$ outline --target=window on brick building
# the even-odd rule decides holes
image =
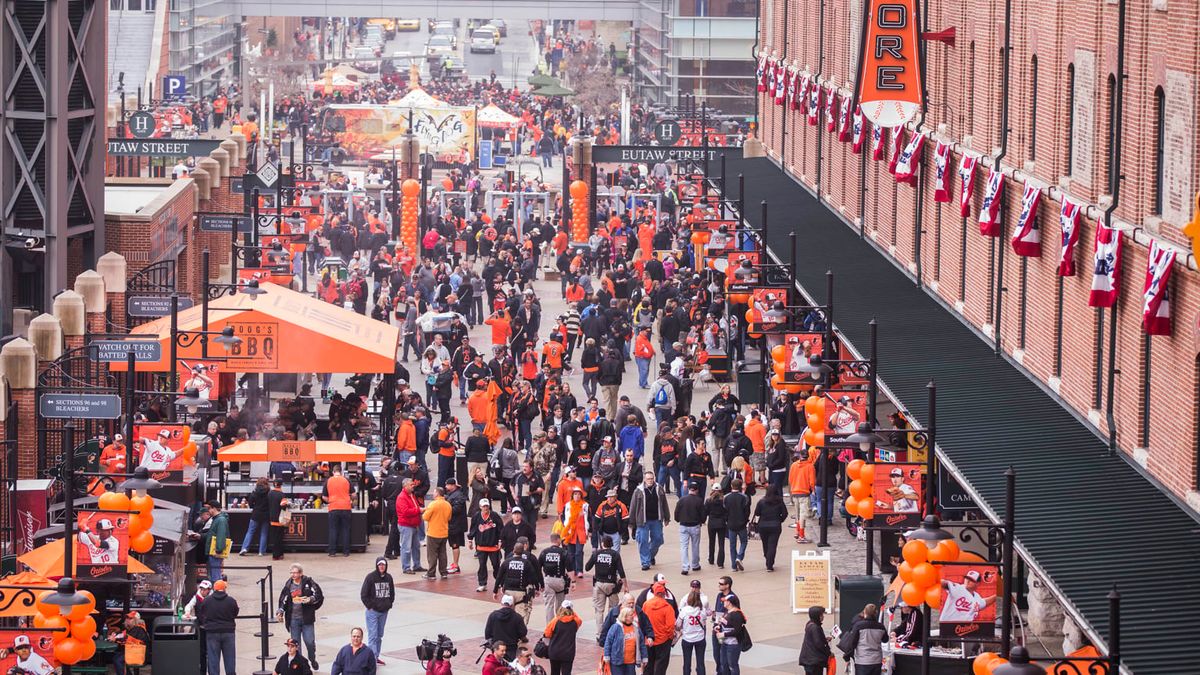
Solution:
[[[1152,192],[1152,214],[1159,214],[1163,212],[1165,157],[1164,149],[1165,143],[1165,90],[1160,86],[1154,91],[1154,168]]]
[[[1030,131],[1028,149],[1028,156],[1030,161],[1035,160],[1036,156],[1037,123],[1038,107],[1038,59],[1036,55],[1031,58],[1030,85]]]
[[[1067,117],[1067,124],[1065,136],[1066,141],[1064,144],[1066,153],[1065,162],[1066,172],[1070,174],[1073,160],[1072,153],[1072,141],[1075,123],[1074,109],[1075,95],[1075,69],[1073,64],[1069,64],[1067,71],[1067,90],[1068,98],[1066,107]]]
[[[1106,101],[1106,114],[1107,124],[1105,136],[1105,187],[1111,189],[1113,182],[1113,162],[1112,142],[1116,119],[1116,79],[1114,75],[1110,74],[1107,80],[1105,93]]]
[[[975,68],[976,64],[975,53],[975,43],[971,42],[969,48],[969,59],[968,74],[969,82],[967,90],[968,108],[967,129],[967,133],[973,135],[974,131],[975,93]]]

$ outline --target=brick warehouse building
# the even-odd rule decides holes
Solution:
[[[768,94],[759,93],[760,136],[770,157],[856,228],[990,343],[998,336],[1001,350],[1094,429],[1106,435],[1109,311],[1088,306],[1096,222],[1109,202],[1110,121],[1117,59],[1118,4],[1112,1],[1042,2],[1012,0],[1008,146],[1003,161],[1003,231],[1000,237],[981,236],[978,221],[988,171],[1000,149],[1004,4],[999,0],[971,0],[959,3],[929,3],[928,31],[956,28],[956,45],[927,40],[927,112],[918,129],[926,135],[916,184],[898,183],[889,170],[889,136],[883,133],[883,160],[872,160],[870,124],[860,154],[826,127],[823,90],[819,125],[809,125],[805,111],[776,104]],[[1195,327],[1200,316],[1200,275],[1183,227],[1192,217],[1192,198],[1197,188],[1197,77],[1200,72],[1200,5],[1172,0],[1128,2],[1126,36],[1121,197],[1113,219],[1120,229],[1123,260],[1117,309],[1116,369],[1112,398],[1117,444],[1144,471],[1179,501],[1199,511],[1200,371]],[[857,65],[862,3],[851,0],[763,0],[760,18],[760,46],[767,55],[837,91],[838,105],[852,91]],[[1148,337],[1142,329],[1142,295],[1150,244],[1155,241],[1177,252],[1170,283],[1172,322],[1171,335]],[[1042,231],[1041,257],[1017,257],[1010,245],[1026,181],[1044,189],[1036,217]],[[1059,215],[1064,195],[1084,206],[1075,258],[1076,276],[1059,277]],[[938,141],[950,144],[950,202],[934,201],[934,152]],[[960,217],[959,164],[964,151],[979,158],[969,217]],[[1002,293],[996,293],[999,260],[997,245],[1003,246]],[[919,127],[909,123],[906,139]]]

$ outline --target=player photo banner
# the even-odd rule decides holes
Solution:
[[[1081,206],[1063,197],[1059,220],[1061,233],[1060,242],[1060,252],[1058,270],[1059,276],[1074,276],[1076,272],[1075,268],[1074,253],[1075,247],[1078,241]]]
[[[178,481],[182,480],[185,466],[195,464],[196,445],[190,439],[190,427],[183,424],[134,424],[134,455],[138,466],[145,466],[156,480]]]
[[[827,404],[825,408],[827,415],[827,423],[833,433],[844,434],[856,433],[858,423],[868,420],[868,392],[860,389],[845,390],[831,389],[824,393],[832,400],[832,404]]]
[[[942,592],[942,601],[939,619],[942,637],[948,639],[989,639],[995,637],[996,604],[1000,583],[999,575],[995,567],[980,563],[953,563],[940,565]]]
[[[750,312],[755,318],[755,331],[775,331],[788,328],[790,315],[786,309],[789,299],[787,287],[759,287],[753,288],[750,292]],[[782,307],[776,308],[777,303]]]
[[[54,655],[53,631],[31,628],[27,630],[0,632],[0,673],[20,673],[24,675],[51,675],[56,672],[59,664]]]
[[[777,372],[783,382],[793,384],[801,383],[810,384],[814,382],[811,373],[800,372],[799,368],[808,363],[811,355],[822,355],[824,344],[824,333],[790,332],[784,335],[784,345],[786,352],[782,365],[782,370]],[[827,406],[828,410],[834,406]]]
[[[915,463],[899,463],[893,464],[881,463],[875,465],[871,495],[874,502],[874,524],[883,527],[900,527],[915,526],[919,520],[923,499],[923,465]]]
[[[76,521],[75,554],[77,575],[81,580],[108,578],[125,578],[129,547],[129,514],[90,511],[78,513]]]
[[[728,252],[726,271],[728,291],[735,293],[749,293],[754,285],[758,284],[761,277],[758,266],[760,257],[756,251],[736,251]],[[743,261],[749,261],[749,266],[743,265]]]

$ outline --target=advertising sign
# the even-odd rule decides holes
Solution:
[[[134,456],[140,460],[138,466],[145,466],[154,478],[161,480],[181,480],[185,465],[194,463],[194,454],[189,461],[184,449],[190,442],[190,427],[183,424],[134,424]]]
[[[914,0],[868,0],[864,20],[867,24],[866,37],[862,44],[858,80],[858,98],[862,114],[875,126],[892,128],[903,125],[912,119],[923,106],[923,91],[921,65],[919,54],[919,28],[918,3]]]
[[[923,481],[922,464],[875,464],[872,491],[872,498],[875,504],[875,525],[895,527],[918,519],[923,501]],[[897,519],[891,516],[904,516]]]
[[[129,513],[80,512],[77,516],[77,533],[75,538],[77,570],[80,579],[125,578],[129,547],[128,521]]]
[[[249,268],[238,268],[238,281],[243,285],[247,283],[251,280],[257,280],[261,283],[265,282],[275,284],[290,289],[294,275],[286,271],[287,267],[285,266],[281,268],[277,267],[261,268],[263,267]]]
[[[868,420],[868,392],[863,390],[842,390],[838,389],[825,392],[832,401],[827,403],[825,407],[828,418],[828,426],[834,433],[845,434],[855,433],[860,422]]]
[[[784,371],[781,377],[784,382],[793,383],[806,383],[811,384],[814,380],[811,373],[800,372],[799,368],[808,363],[811,355],[821,355],[823,348],[825,335],[822,333],[790,332],[784,334],[784,344],[788,350],[787,358],[784,363]],[[834,407],[828,405],[826,409]]]
[[[802,552],[793,549],[790,563],[791,579],[791,601],[793,613],[803,613],[813,606],[824,607],[828,613],[833,611],[833,585],[831,555],[829,551],[808,551]]]
[[[49,479],[24,479],[16,481],[15,489],[12,494],[12,523],[15,554],[19,556],[36,548],[34,534],[49,525],[48,514],[49,496],[53,481]]]
[[[0,632],[0,673],[21,673],[25,675],[51,675],[57,671],[58,663],[54,656],[54,645],[53,638],[55,632],[30,628],[22,631],[11,630]]]
[[[219,375],[224,369],[224,362],[215,360],[187,359],[180,358],[178,362],[178,381],[180,385],[180,393],[184,393],[189,389],[195,389],[201,399],[210,401],[218,399],[224,394],[229,393],[222,389],[221,382]]]
[[[300,462],[309,462],[316,461],[316,441],[307,441],[286,440],[282,441],[267,441],[267,461]]]
[[[279,326],[278,322],[265,321],[247,322],[231,322],[226,324],[233,328],[235,336],[241,337],[242,343],[232,346],[228,354],[228,367],[235,372],[254,372],[275,371],[279,368],[278,352]]]
[[[754,251],[732,251],[727,254],[727,263],[726,272],[729,292],[738,293],[745,293],[750,292],[751,288],[760,281],[760,274],[757,266],[759,262],[759,254]],[[751,265],[747,268],[742,267],[742,260],[750,261]]]
[[[961,486],[949,471],[943,470],[936,472],[938,483],[938,495],[940,507],[944,510],[973,510],[979,508],[973,498]]]
[[[144,157],[171,157],[204,156],[209,154],[220,147],[220,141],[204,139],[188,139],[184,140],[166,139],[108,139],[107,144],[107,153],[112,156],[131,157],[135,156]]]
[[[950,639],[959,638],[991,638],[995,636],[996,604],[999,585],[999,574],[993,566],[976,563],[941,564],[942,605],[939,616],[942,637]]]
[[[475,109],[467,107],[407,108],[366,104],[329,105],[332,119],[326,124],[341,131],[338,136],[343,150],[353,159],[364,160],[376,155],[390,151],[399,141],[401,136],[409,132],[408,123],[410,109],[413,117],[412,131],[420,140],[422,149],[433,154],[438,161],[449,162],[471,161],[473,154],[476,131]]]

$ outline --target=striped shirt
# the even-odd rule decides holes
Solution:
[[[563,316],[564,323],[570,335],[577,335],[581,334],[580,316],[578,312],[572,308],[567,311]]]

